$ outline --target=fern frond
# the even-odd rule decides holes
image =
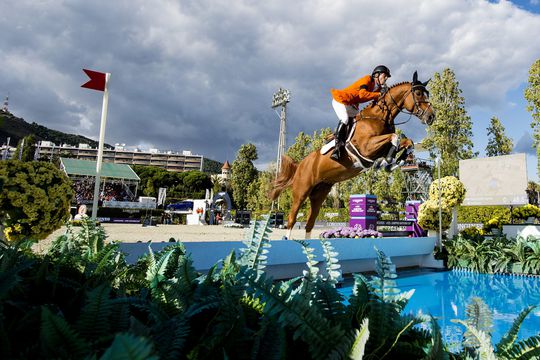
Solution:
[[[430,343],[427,349],[427,353],[423,360],[449,360],[449,355],[445,348],[444,341],[443,341],[440,327],[437,321],[434,317],[430,316],[431,334],[430,339]]]
[[[369,336],[369,320],[370,319],[366,318],[361,322],[360,329],[355,329],[355,339],[349,355],[349,359],[360,360],[363,358],[365,352],[366,344],[368,340]]]
[[[83,358],[87,355],[90,348],[87,342],[74,330],[70,326],[64,318],[54,314],[45,306],[41,306],[41,322],[40,337],[44,351],[49,357],[72,358]]]
[[[537,306],[530,306],[525,309],[517,316],[512,325],[510,329],[502,338],[496,346],[496,353],[499,355],[503,355],[513,347],[518,335],[518,333],[522,323],[525,319]]]
[[[327,281],[332,284],[336,284],[342,279],[342,275],[340,270],[341,266],[337,258],[338,254],[333,247],[329,241],[325,239],[321,239],[321,245],[323,250],[323,254],[325,259],[325,266],[327,274]]]
[[[364,276],[358,274],[354,274],[355,283],[354,282],[352,295],[348,298],[349,304],[348,310],[352,321],[358,324],[367,316],[367,312],[368,304],[370,297],[368,285],[367,280]]]
[[[324,316],[335,323],[340,323],[344,326],[349,325],[345,323],[346,307],[344,304],[344,296],[335,288],[334,284],[330,283],[322,278],[318,278],[313,284],[313,296],[314,304],[318,306]]]
[[[253,345],[250,354],[250,359],[280,360],[286,358],[286,349],[285,351],[286,340],[285,331],[283,327],[279,325],[276,321],[270,320],[266,317],[264,317],[261,322],[260,328],[253,335]]]
[[[269,239],[269,235],[272,231],[270,227],[270,216],[265,216],[263,221],[254,221],[250,230],[247,234],[245,243],[246,247],[240,250],[241,254],[239,260],[239,264],[247,266],[260,272],[266,267],[268,249],[271,245]]]
[[[185,349],[186,341],[190,333],[189,319],[182,315],[177,315],[166,321],[159,323],[158,326],[153,329],[154,341],[157,346],[161,359],[176,359],[181,358],[183,353],[185,353]]]
[[[491,338],[492,324],[492,315],[489,308],[480,297],[473,297],[466,308],[466,313],[467,317],[466,322],[471,327],[480,331],[487,336]],[[464,346],[475,349],[481,345],[477,341],[476,336],[471,336],[471,332],[467,331],[464,334]]]
[[[175,293],[180,306],[180,311],[188,308],[191,303],[193,297],[197,282],[197,278],[199,275],[194,268],[192,259],[188,255],[184,255],[178,258],[178,265],[177,269],[175,273],[176,281],[174,288]]]
[[[536,335],[515,343],[513,347],[504,354],[508,357],[506,358],[512,359],[535,360],[540,358],[540,335]]]
[[[483,331],[477,329],[465,321],[454,319],[450,321],[461,324],[465,326],[470,338],[474,338],[474,342],[478,346],[472,350],[477,354],[478,358],[488,360],[496,360],[494,350],[491,344],[491,337]]]
[[[302,252],[306,255],[307,261],[306,263],[307,267],[307,272],[305,269],[303,273],[304,274],[304,278],[310,281],[314,281],[317,277],[319,270],[317,266],[318,262],[315,260],[314,249],[310,247],[306,241],[302,240],[293,240],[298,243],[302,246]]]
[[[346,338],[345,331],[339,326],[335,326],[318,312],[317,307],[310,306],[310,302],[302,296],[290,296],[292,289],[290,288],[284,293],[280,292],[280,287],[274,285],[271,279],[267,279],[264,273],[261,275],[245,267],[241,267],[238,280],[246,284],[246,292],[253,297],[258,297],[265,303],[264,312],[268,317],[276,318],[281,324],[290,328],[293,332],[293,339],[301,338],[309,347],[311,355],[316,359],[328,359],[333,350],[344,348],[340,345]],[[338,356],[342,358],[346,355],[345,351],[333,355]]]
[[[158,360],[157,356],[153,355],[152,343],[147,339],[142,337],[138,337],[128,334],[118,334],[109,348],[104,353],[100,360]]]
[[[156,263],[153,253],[149,245],[150,259],[150,263],[146,275],[146,279],[149,283],[149,287],[153,293],[157,291],[159,287],[161,282],[165,280],[165,272],[167,269],[168,261],[172,254],[172,250],[166,252]]]
[[[111,290],[108,284],[103,284],[91,290],[86,293],[87,300],[86,304],[83,308],[76,324],[76,328],[87,340],[94,340],[110,334],[111,325],[109,321],[113,306],[109,299]]]

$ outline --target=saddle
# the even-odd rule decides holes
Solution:
[[[347,139],[345,145],[345,150],[354,161],[353,168],[357,168],[368,169],[373,165],[374,161],[361,155],[360,153],[352,143],[350,143],[351,138],[353,137],[356,126],[356,122],[352,122],[352,126],[348,126],[349,129]],[[332,150],[335,146],[336,139],[332,137],[332,139],[322,147],[320,151],[321,155],[325,154]]]
[[[386,161],[385,157],[381,157],[377,159],[373,160],[366,157],[361,154],[358,150],[350,141],[354,134],[356,126],[356,122],[354,122],[347,128],[350,128],[345,145],[345,150],[350,157],[354,160],[352,167],[354,169],[361,169],[366,170],[374,166],[377,169],[384,167],[388,171],[393,171],[398,167],[404,164],[404,161],[390,163],[390,164]],[[321,155],[324,155],[333,149],[335,146],[336,139],[332,137],[331,140],[324,145],[323,146],[320,151]]]

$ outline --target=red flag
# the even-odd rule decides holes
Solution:
[[[89,81],[82,85],[80,86],[82,87],[100,91],[104,91],[105,90],[106,80],[106,74],[104,73],[94,71],[85,69],[82,70],[87,74],[90,79]]]

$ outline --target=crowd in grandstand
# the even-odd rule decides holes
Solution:
[[[128,194],[122,183],[116,183],[106,182],[101,188],[100,197],[99,201],[134,201],[134,198]],[[87,203],[93,200],[94,188],[94,179],[78,179],[72,181],[76,200],[78,204]]]

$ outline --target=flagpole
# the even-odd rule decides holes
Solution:
[[[98,203],[100,192],[100,176],[101,172],[104,142],[106,123],[108,104],[108,84],[111,74],[106,72],[105,84],[104,89],[102,109],[100,131],[98,151],[97,157],[96,168],[96,174],[95,181],[93,202],[92,209],[92,214],[91,218],[95,221],[97,217]]]

